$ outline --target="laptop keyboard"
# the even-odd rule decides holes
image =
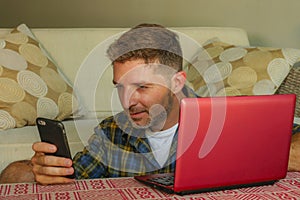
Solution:
[[[160,177],[157,177],[149,179],[150,181],[164,185],[169,186],[174,184],[174,176],[164,176]]]

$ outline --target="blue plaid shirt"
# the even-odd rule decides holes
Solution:
[[[162,168],[156,160],[152,151],[148,140],[145,136],[145,130],[134,128],[126,115],[123,111],[115,116],[110,117],[104,120],[95,128],[95,132],[89,140],[89,144],[82,152],[78,152],[73,159],[73,164],[75,171],[76,179],[100,178],[109,177],[120,177],[158,173],[173,172],[175,168],[177,140],[177,130],[173,139],[167,161]],[[195,93],[190,89],[184,86],[183,93],[188,97],[196,97]]]

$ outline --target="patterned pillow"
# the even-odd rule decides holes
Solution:
[[[45,117],[53,119],[62,120],[72,117],[77,111],[78,105],[77,101],[73,94],[73,89],[66,81],[50,57],[42,46],[37,40],[26,25],[22,24],[13,30],[8,34],[0,37],[0,130],[18,127],[22,127],[28,125],[35,125],[35,119],[38,117]]]
[[[229,44],[219,41],[213,40],[203,45],[203,49],[196,54],[191,64],[188,65],[187,78],[196,92],[200,96],[218,96],[253,95],[274,94],[288,74],[292,66],[300,56],[300,50],[287,48],[283,49],[277,48],[253,47],[242,47]]]

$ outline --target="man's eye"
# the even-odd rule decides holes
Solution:
[[[144,85],[140,85],[139,88],[144,89],[148,88],[148,87]]]

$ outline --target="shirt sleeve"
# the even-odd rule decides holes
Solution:
[[[300,132],[300,125],[295,123],[293,125],[292,134],[295,134]]]
[[[101,178],[108,177],[107,167],[108,166],[103,163],[107,163],[106,160],[106,153],[105,148],[107,148],[104,143],[102,137],[101,138],[98,134],[94,134],[90,137],[88,146],[84,148],[83,152],[79,152],[74,156],[73,161],[73,166],[75,171],[75,175],[77,179],[82,179]],[[100,135],[104,136],[103,135],[102,130]]]

